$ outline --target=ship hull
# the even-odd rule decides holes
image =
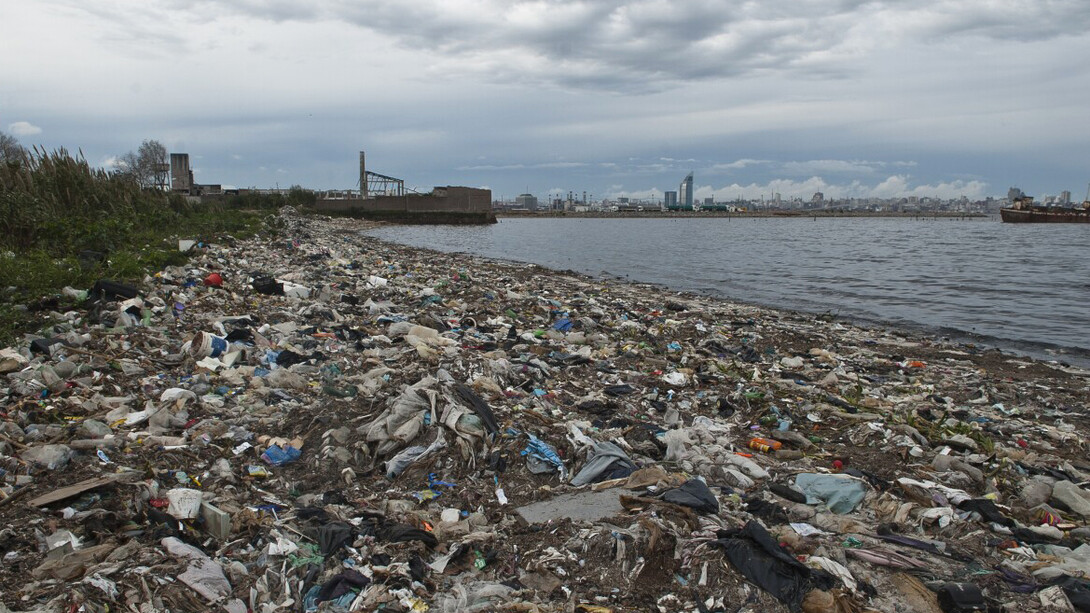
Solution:
[[[1006,223],[1090,223],[1090,211],[1066,211],[1058,212],[1035,210],[1003,208],[1000,211],[1001,220]]]

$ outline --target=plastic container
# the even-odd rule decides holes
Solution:
[[[303,299],[306,299],[310,297],[310,290],[308,287],[298,284],[292,283],[287,281],[283,281],[283,292],[285,296]]]
[[[168,512],[177,519],[192,519],[196,518],[199,512],[202,496],[201,491],[184,488],[176,488],[168,491],[167,496],[169,503]]]
[[[782,443],[779,441],[758,437],[751,439],[748,444],[749,448],[766,453],[770,453],[778,450],[782,447]]]
[[[226,339],[201,331],[194,336],[189,349],[191,356],[196,359],[200,359],[206,357],[218,357],[226,351],[228,346]]]

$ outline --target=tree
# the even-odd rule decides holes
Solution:
[[[0,131],[0,163],[7,163],[11,162],[18,163],[22,162],[26,152],[15,137]]]
[[[312,206],[316,203],[317,195],[313,190],[306,189],[297,184],[290,187],[287,196],[287,204],[294,206]]]
[[[169,167],[166,160],[167,156],[166,148],[157,140],[143,140],[137,152],[130,151],[120,156],[117,163],[118,171],[132,180],[143,188],[162,187],[166,186]]]

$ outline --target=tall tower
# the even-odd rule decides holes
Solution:
[[[678,196],[678,204],[685,210],[692,209],[694,204],[693,197],[693,174],[691,171],[680,184]]]
[[[189,157],[187,153],[170,153],[171,182],[172,191],[180,193],[189,194],[193,186],[193,175],[189,165]]]
[[[365,157],[365,151],[359,151],[359,177],[361,193],[361,198],[366,199],[368,198],[368,187],[366,174]]]

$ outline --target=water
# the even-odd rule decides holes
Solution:
[[[381,239],[448,252],[462,252],[603,276],[615,276],[767,306],[814,312],[935,332],[951,337],[1090,366],[1090,280],[1084,260],[1090,252],[1090,226],[1079,224],[1004,224],[992,219],[830,218],[547,219],[503,219],[495,226],[391,226],[368,233]]]

